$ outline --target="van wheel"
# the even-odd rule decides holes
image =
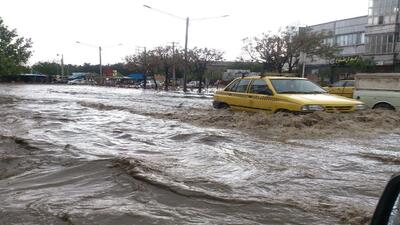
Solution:
[[[380,103],[376,104],[373,108],[373,109],[377,109],[390,110],[395,110],[395,108],[391,105],[387,103]]]

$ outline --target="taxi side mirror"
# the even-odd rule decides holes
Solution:
[[[388,183],[378,203],[372,219],[371,221],[371,225],[389,225],[400,224],[400,194],[399,196],[400,190],[400,174],[396,174],[398,175],[393,176],[391,180]]]

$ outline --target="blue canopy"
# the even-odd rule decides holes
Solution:
[[[144,74],[130,74],[126,77],[130,77],[128,78],[139,80],[144,79]]]
[[[31,77],[48,77],[46,75],[40,74],[20,74],[20,76]]]

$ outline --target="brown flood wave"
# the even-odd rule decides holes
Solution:
[[[38,167],[40,163],[37,159],[31,157],[32,153],[40,149],[29,144],[27,140],[14,136],[10,136],[0,135],[0,180],[9,178],[23,173]]]
[[[267,136],[273,138],[280,138],[284,139],[291,138],[306,138],[345,137],[369,137],[373,135],[396,133],[400,132],[400,112],[396,111],[374,110],[369,110],[352,113],[331,113],[319,112],[302,115],[296,115],[289,113],[282,113],[272,114],[258,113],[236,112],[228,110],[215,110],[210,108],[202,109],[173,109],[162,112],[147,112],[138,110],[124,106],[116,106],[90,102],[79,102],[82,106],[93,108],[100,110],[121,110],[133,113],[160,119],[175,120],[200,126],[205,126],[226,129],[235,129],[251,133],[258,136]]]
[[[254,204],[277,207],[291,208],[305,212],[313,213],[317,213],[329,216],[333,215],[337,218],[344,224],[357,225],[364,224],[368,224],[371,218],[372,210],[365,206],[346,204],[336,205],[338,204],[327,199],[323,200],[314,199],[294,198],[294,196],[281,197],[276,196],[254,197],[234,195],[234,190],[227,186],[215,192],[216,188],[214,187],[212,192],[197,187],[198,184],[204,182],[199,180],[190,182],[167,180],[171,178],[159,178],[164,175],[163,170],[154,165],[150,166],[145,162],[141,160],[129,158],[116,158],[112,160],[113,168],[120,169],[133,178],[148,184],[171,192],[177,195],[190,198],[215,201],[227,204],[252,205]],[[225,184],[215,184],[214,185],[222,186]]]
[[[382,163],[389,164],[400,165],[400,157],[398,157],[391,155],[374,154],[372,153],[364,153],[359,155],[360,157],[377,161]]]
[[[198,198],[218,201],[226,203],[241,204],[263,203],[264,204],[278,204],[282,205],[295,207],[296,205],[288,202],[288,203],[279,202],[267,201],[261,199],[257,199],[229,197],[228,194],[232,191],[230,187],[223,184],[215,183],[213,185],[218,185],[220,190],[226,192],[225,196],[215,193],[208,193],[204,190],[191,185],[186,185],[184,181],[181,183],[177,181],[163,181],[160,177],[163,173],[161,169],[154,168],[148,165],[143,161],[135,159],[129,158],[117,158],[112,160],[113,166],[115,168],[121,169],[133,178],[166,190],[184,197]],[[193,185],[197,183],[194,181],[189,182]],[[200,181],[201,184],[205,181]],[[210,180],[205,182],[211,182]]]

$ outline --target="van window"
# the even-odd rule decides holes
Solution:
[[[248,84],[250,83],[250,80],[246,79],[244,79],[240,81],[237,87],[236,92],[241,92],[243,93],[247,91]]]
[[[258,80],[254,80],[250,88],[250,93],[261,94],[263,94],[272,93],[270,89],[269,89],[265,80],[260,79]]]

